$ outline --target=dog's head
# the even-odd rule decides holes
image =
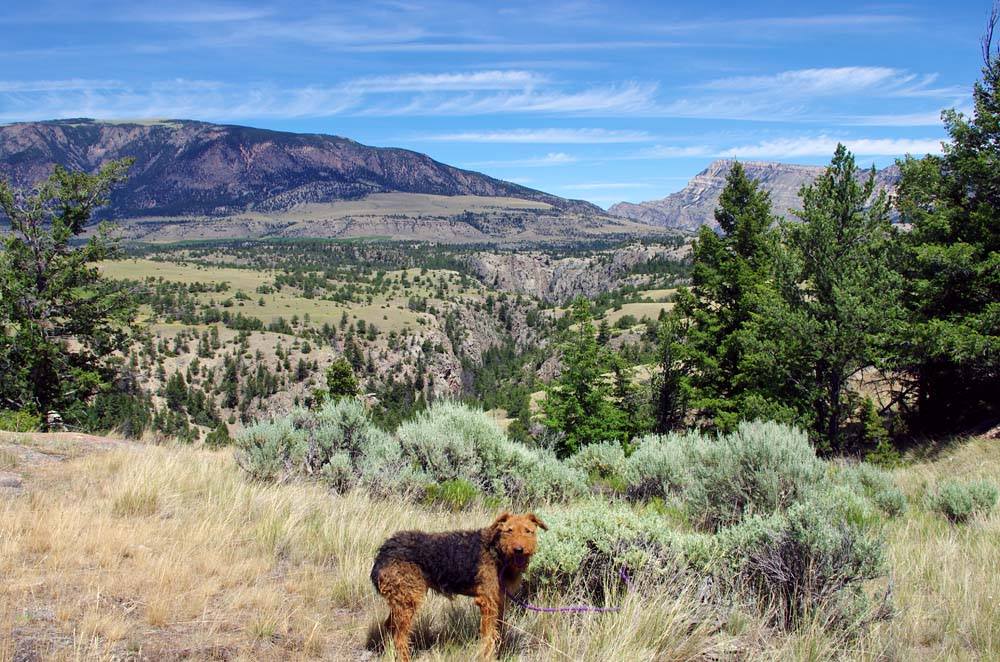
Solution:
[[[547,527],[534,513],[518,514],[505,512],[498,516],[490,527],[490,543],[500,556],[501,560],[515,570],[520,572],[525,570],[537,547],[536,533],[539,528],[547,531]]]

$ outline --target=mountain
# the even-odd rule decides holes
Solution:
[[[638,203],[621,202],[608,209],[611,215],[663,227],[694,231],[706,224],[715,227],[714,212],[725,184],[726,177],[732,165],[733,160],[717,160],[689,181],[683,189],[662,199]],[[825,171],[825,167],[757,161],[740,161],[748,176],[762,185],[771,195],[772,208],[776,214],[786,217],[790,215],[789,210],[800,208],[799,190],[804,185],[809,184]],[[876,177],[879,188],[892,192],[899,179],[899,168],[894,165],[877,172]]]
[[[356,199],[372,193],[397,192],[518,198],[546,203],[560,209],[576,208],[599,213],[599,209],[585,202],[565,199],[477,173],[442,164],[421,153],[402,149],[370,147],[340,136],[295,133],[183,120],[130,123],[73,119],[0,126],[0,174],[22,186],[47,176],[54,164],[93,172],[104,161],[128,156],[136,159],[127,182],[112,195],[112,209],[117,217],[180,215],[226,215],[234,212],[286,210],[294,204]]]

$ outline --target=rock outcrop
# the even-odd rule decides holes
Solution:
[[[638,203],[623,202],[612,206],[608,211],[612,215],[658,226],[693,231],[704,225],[716,227],[714,212],[725,184],[726,177],[733,164],[733,160],[717,160],[697,175],[681,190],[662,199]],[[747,161],[741,163],[750,178],[760,182],[761,186],[770,193],[773,213],[785,217],[790,216],[790,210],[800,208],[799,191],[803,185],[809,184],[825,171],[825,167],[769,162]],[[892,192],[899,179],[899,167],[891,166],[877,172],[876,178],[879,188]]]

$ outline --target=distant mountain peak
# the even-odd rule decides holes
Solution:
[[[742,165],[748,177],[760,183],[761,187],[770,193],[773,212],[780,216],[789,216],[789,210],[800,208],[799,192],[802,186],[812,182],[826,170],[825,166],[791,164],[773,161],[746,161],[738,159],[717,159],[692,178],[683,189],[664,198],[637,203],[621,202],[608,208],[611,215],[663,227],[693,231],[704,225],[717,226],[714,215],[728,173],[737,160]],[[892,191],[899,179],[899,168],[894,165],[877,172],[876,177],[879,187]]]

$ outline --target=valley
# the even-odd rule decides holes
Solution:
[[[570,323],[565,307],[577,295],[595,299],[597,319],[609,325],[608,344],[621,350],[630,345],[632,355],[651,357],[657,319],[671,306],[672,287],[685,281],[688,268],[684,239],[665,244],[601,243],[500,251],[493,245],[465,247],[366,240],[345,242],[313,239],[269,241],[254,240],[134,245],[130,257],[101,264],[103,276],[128,285],[137,297],[144,338],[128,354],[135,392],[148,394],[151,413],[135,424],[152,432],[196,440],[221,427],[230,435],[258,417],[312,403],[332,363],[346,356],[378,418],[389,425],[439,399],[469,399],[484,403],[505,425],[518,418],[525,432],[537,407],[537,395],[558,370],[558,333]]]

